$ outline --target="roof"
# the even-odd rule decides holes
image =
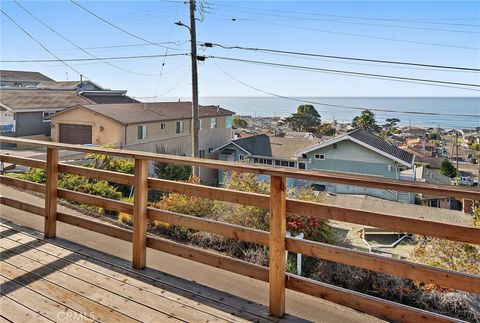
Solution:
[[[270,144],[272,155],[273,157],[284,158],[293,158],[296,156],[296,152],[301,149],[306,149],[309,147],[315,146],[318,142],[318,141],[310,139],[302,138],[288,138],[274,137],[270,137]]]
[[[272,137],[265,134],[258,135],[237,139],[219,147],[214,150],[218,150],[232,144],[243,150],[250,155],[255,156],[260,156],[280,158],[288,159],[289,158],[294,158],[297,151],[317,144],[317,141],[301,138],[294,138]]]
[[[376,212],[412,218],[419,219],[430,220],[438,222],[468,226],[473,227],[473,221],[471,216],[458,211],[440,208],[435,208],[412,204],[395,202],[373,197],[362,195],[348,195],[338,194],[334,196],[325,196],[325,203],[343,207]]]
[[[54,80],[48,77],[43,74],[38,72],[26,71],[4,70],[0,70],[0,80],[5,81],[32,81],[34,82],[39,81],[37,82],[46,81],[54,81]]]
[[[192,103],[188,102],[159,102],[157,103],[122,103],[118,104],[78,105],[51,116],[48,118],[54,118],[60,114],[66,113],[72,109],[81,108],[86,109],[103,116],[109,118],[122,124],[133,124],[155,122],[171,120],[192,119]],[[199,112],[200,118],[207,117],[233,115],[234,112],[215,106],[199,106]]]
[[[367,148],[407,166],[412,167],[415,157],[414,155],[393,145],[392,145],[380,137],[367,130],[361,129],[356,129],[356,130],[323,142],[319,144],[304,150],[299,149],[297,155],[304,154],[330,145],[345,140],[350,140]]]
[[[43,81],[38,84],[37,83],[37,88],[46,89],[63,89],[68,90],[77,89],[80,85],[89,83],[101,90],[104,90],[104,88],[98,85],[93,82],[88,80],[84,81],[78,81],[80,80],[76,81]]]
[[[131,97],[130,97],[123,94],[114,94],[106,95],[98,93],[85,92],[81,92],[80,95],[87,98],[92,101],[98,104],[114,104],[123,103],[121,104],[130,103],[141,103]]]
[[[30,111],[44,110],[65,109],[80,104],[91,104],[91,101],[78,95],[76,91],[31,89],[19,88],[0,88],[0,105],[1,105],[15,112]]]

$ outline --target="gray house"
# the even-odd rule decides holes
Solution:
[[[127,91],[125,90],[112,90],[108,88],[105,88],[89,80],[83,81],[50,81],[40,82],[36,87],[40,89],[59,90],[72,90],[77,91],[77,93],[95,103],[102,104],[131,103],[138,103],[140,102],[126,95]]]
[[[93,102],[79,95],[76,91],[68,90],[41,90],[34,88],[0,88],[0,131],[2,135],[16,137],[34,137],[38,139],[42,139],[50,135],[50,120],[44,119],[48,116],[69,107],[79,104],[92,104]]]
[[[382,178],[414,180],[410,177],[400,176],[401,171],[414,167],[414,155],[407,152],[386,142],[383,138],[379,137],[368,131],[359,129],[323,142],[301,139],[276,138],[262,135],[235,140],[216,149],[221,160],[240,161],[270,165],[277,167],[291,167],[301,169],[316,170],[374,176]],[[332,183],[325,183],[288,179],[288,186],[311,186],[318,190],[341,194],[355,194],[372,196],[394,201],[398,201],[410,203],[414,203],[414,194],[395,191]],[[219,181],[222,182],[224,174],[220,173]],[[260,175],[259,179],[266,179]]]
[[[4,70],[0,70],[0,87],[35,87],[41,82],[49,81],[53,81],[52,79],[38,72],[24,71]]]

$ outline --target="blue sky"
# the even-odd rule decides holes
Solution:
[[[381,1],[307,1],[210,1],[206,2],[207,11],[197,25],[198,40],[223,44],[258,47],[336,55],[448,65],[480,67],[480,2],[440,1],[431,2]],[[237,82],[221,71],[219,67],[238,80],[263,90],[289,96],[476,96],[478,92],[447,88],[276,68],[212,59],[199,63],[199,87],[201,96],[261,96],[265,95]],[[164,48],[147,44],[115,29],[87,13],[68,1],[22,1],[21,4],[71,41],[100,57],[159,54],[165,54]],[[148,75],[138,75],[119,70],[101,62],[72,63],[73,67],[98,84],[112,89],[127,89],[129,94],[140,97],[162,96],[173,97],[188,97],[191,92],[189,56],[166,57],[161,77],[163,57],[138,60],[109,61],[121,68]],[[189,52],[188,30],[173,24],[179,20],[188,23],[188,5],[174,1],[81,1],[82,5],[127,30],[153,42],[171,42],[168,54]],[[231,57],[363,72],[445,80],[469,83],[480,83],[478,73],[414,69],[275,55],[216,48],[200,49],[199,54]],[[44,27],[11,1],[1,1],[2,10],[62,59],[90,57]],[[54,58],[1,14],[1,60]],[[39,71],[57,80],[74,80],[79,78],[77,74],[60,63],[1,63],[1,68]],[[135,46],[108,48],[94,48],[122,45],[139,45]]]

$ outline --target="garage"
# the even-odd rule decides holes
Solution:
[[[87,125],[65,124],[60,124],[59,133],[59,142],[63,143],[78,144],[92,144],[92,126]]]

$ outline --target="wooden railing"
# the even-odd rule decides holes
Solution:
[[[480,229],[475,227],[335,206],[327,204],[286,198],[286,181],[288,177],[372,187],[480,200],[480,191],[461,187],[453,187],[375,178],[370,177],[272,167],[131,151],[105,149],[4,137],[0,137],[3,142],[28,144],[47,148],[46,161],[4,154],[0,154],[0,162],[46,169],[46,185],[40,184],[1,175],[0,180],[4,184],[43,193],[45,197],[45,208],[4,196],[0,197],[1,204],[30,212],[45,217],[44,236],[52,239],[56,234],[56,225],[58,221],[133,243],[132,267],[142,269],[146,264],[146,249],[151,248],[250,277],[269,283],[270,311],[272,315],[279,317],[285,313],[285,288],[325,299],[385,319],[396,321],[433,321],[438,322],[453,321],[451,318],[294,275],[285,273],[285,250],[322,259],[459,290],[480,294],[480,276],[447,270],[317,242],[285,237],[286,213],[294,213],[441,238],[480,245]],[[179,193],[216,200],[255,206],[270,209],[270,232],[240,226],[149,207],[147,203],[147,189]],[[263,267],[147,234],[147,222],[156,220],[270,247],[268,267]],[[149,161],[157,161],[225,170],[270,175],[270,195],[265,195],[147,177]],[[69,173],[134,186],[134,204],[109,199],[68,190],[57,187],[58,173]],[[58,163],[59,149],[116,156],[135,159],[135,175],[131,175],[96,169]],[[133,231],[94,220],[87,217],[79,217],[57,211],[57,198],[104,207],[106,209],[133,214]]]

